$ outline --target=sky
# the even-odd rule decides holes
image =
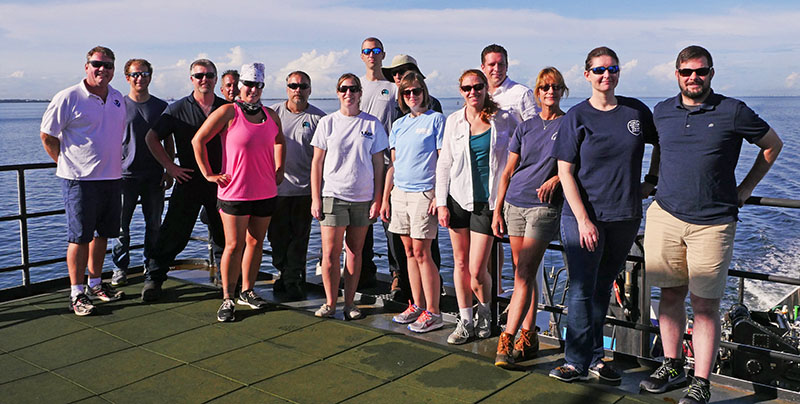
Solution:
[[[344,72],[365,73],[359,54],[361,40],[372,35],[381,39],[387,49],[386,65],[399,52],[416,58],[434,97],[458,97],[457,78],[463,70],[480,67],[480,51],[492,42],[504,46],[509,52],[509,77],[530,87],[542,67],[555,66],[564,74],[572,97],[588,97],[591,89],[583,77],[583,62],[589,50],[602,44],[617,51],[622,69],[617,94],[642,97],[668,97],[678,92],[673,68],[676,55],[684,47],[694,43],[707,47],[714,57],[715,75],[711,86],[718,92],[732,96],[800,96],[800,1],[678,0],[663,2],[617,0],[571,1],[429,1],[414,0],[378,2],[325,0],[254,1],[244,0],[217,2],[196,0],[0,1],[0,99],[17,98],[49,99],[58,91],[83,79],[86,52],[97,44],[112,48],[118,60],[112,86],[127,94],[128,88],[122,69],[128,58],[147,58],[155,68],[150,92],[162,98],[179,98],[190,93],[189,64],[200,56],[212,59],[220,71],[256,61],[265,63],[267,74],[264,98],[285,97],[285,74],[299,68],[312,76],[312,98],[333,97],[337,78]]]

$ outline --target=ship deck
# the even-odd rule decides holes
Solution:
[[[346,403],[653,403],[676,402],[684,394],[678,390],[659,395],[639,394],[638,382],[652,370],[633,361],[614,361],[624,372],[623,383],[615,386],[593,381],[582,383],[562,383],[547,376],[547,372],[564,358],[558,347],[543,344],[538,358],[525,364],[521,371],[509,371],[493,366],[497,337],[456,347],[443,343],[454,325],[420,336],[392,323],[390,307],[377,303],[363,305],[367,318],[356,321],[327,320],[314,317],[312,313],[324,300],[321,288],[311,289],[307,301],[283,302],[271,293],[271,281],[259,281],[258,291],[272,303],[268,309],[259,311],[237,307],[236,322],[221,324],[215,319],[221,293],[203,282],[209,273],[200,271],[173,271],[176,276],[165,283],[163,300],[148,305],[137,298],[141,287],[141,275],[131,277],[131,284],[123,288],[128,297],[116,302],[97,304],[97,314],[79,318],[67,310],[67,290],[0,303],[0,386],[0,402],[17,403],[152,403],[175,402]],[[785,403],[773,396],[716,385],[712,389],[712,403]]]

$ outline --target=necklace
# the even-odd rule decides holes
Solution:
[[[547,130],[548,126],[549,126],[554,122],[564,115],[560,115],[550,120],[547,120],[540,117],[542,122],[543,128],[543,130]]]

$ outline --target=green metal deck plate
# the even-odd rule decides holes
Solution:
[[[261,342],[256,344],[247,346],[210,358],[194,363],[195,366],[220,374],[237,381],[249,385],[309,364],[318,360],[311,356],[267,342]]]
[[[333,403],[341,401],[372,389],[382,384],[384,380],[325,361],[313,363],[256,384],[253,387],[299,403]]]
[[[387,380],[394,380],[418,369],[450,353],[445,350],[428,346],[403,337],[388,335],[366,343],[332,357],[328,360],[341,366],[346,367]]]
[[[221,325],[214,324],[197,328],[150,343],[143,345],[144,348],[187,363],[207,358],[248,345],[253,344],[259,340],[232,331]]]
[[[138,382],[112,391],[101,396],[110,401],[120,404],[129,403],[133,404],[162,403],[201,403],[216,398],[241,387],[242,385],[220,376],[197,368],[190,365],[184,365],[153,376]]]
[[[275,338],[270,341],[281,346],[297,350],[320,359],[331,356],[366,342],[380,337],[383,333],[362,327],[348,325],[342,322],[330,320],[316,323],[298,330]]]

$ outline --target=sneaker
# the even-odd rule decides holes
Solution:
[[[101,283],[94,287],[93,288],[87,287],[86,292],[87,296],[94,296],[102,301],[107,302],[115,301],[121,299],[124,295],[124,291],[119,291],[115,289],[108,283],[101,282]]]
[[[602,380],[610,382],[621,382],[621,377],[620,373],[616,370],[609,364],[601,360],[596,363],[589,368],[589,372],[597,377]]]
[[[300,283],[290,283],[285,286],[285,298],[289,301],[297,301],[305,299],[305,292],[303,288]]]
[[[223,322],[231,322],[235,320],[235,307],[234,303],[232,299],[223,299],[223,301],[217,312],[217,317],[218,321]]]
[[[329,318],[333,318],[335,314],[335,307],[330,306],[326,304],[324,304],[320,306],[320,308],[313,314],[318,317]]]
[[[161,297],[162,287],[161,282],[151,281],[146,280],[144,282],[141,294],[141,299],[146,302],[152,302],[157,300]]]
[[[70,300],[70,310],[74,312],[77,316],[86,316],[91,314],[95,312],[95,307],[87,295],[83,293],[76,296]]]
[[[640,382],[639,387],[651,393],[663,393],[670,389],[686,382],[686,376],[683,365],[683,360],[670,358],[665,358],[664,362],[647,378]]]
[[[347,321],[360,319],[364,317],[363,313],[361,311],[357,306],[353,305],[354,306],[345,306],[343,312],[344,319]]]
[[[515,362],[512,354],[514,342],[513,336],[503,331],[500,335],[497,347],[495,362],[495,366],[511,370],[516,368]]]
[[[458,345],[463,344],[469,341],[474,338],[475,334],[474,325],[472,324],[466,325],[464,319],[459,319],[457,323],[456,328],[448,337],[447,342],[449,344]]]
[[[121,269],[116,269],[118,270],[114,270],[111,281],[111,285],[115,287],[127,285],[128,281],[127,278],[127,274],[125,270]]]
[[[475,333],[478,338],[487,338],[491,336],[491,311],[487,308],[484,309],[479,303],[476,307],[473,307],[475,313],[474,318],[475,329]]]
[[[396,315],[391,319],[396,323],[403,324],[407,324],[415,322],[420,316],[423,312],[423,310],[414,304],[409,302],[408,307],[401,313]]]
[[[710,399],[710,384],[708,380],[697,378],[699,377],[692,377],[692,380],[685,396],[679,400],[678,404],[707,404]]]
[[[514,344],[514,348],[512,352],[513,359],[517,362],[527,361],[534,358],[538,352],[539,348],[538,332],[539,328],[535,327],[534,332],[526,329],[520,329],[519,336]]]
[[[236,304],[247,305],[254,309],[262,309],[267,306],[268,302],[261,297],[255,293],[253,289],[242,291],[236,301]]]
[[[554,368],[550,371],[549,376],[565,382],[571,382],[575,380],[581,380],[585,381],[590,379],[589,373],[581,374],[574,366],[567,364]]]
[[[408,329],[414,332],[423,333],[435,330],[443,327],[443,320],[441,315],[434,315],[426,310],[424,310],[414,323],[408,325]]]

